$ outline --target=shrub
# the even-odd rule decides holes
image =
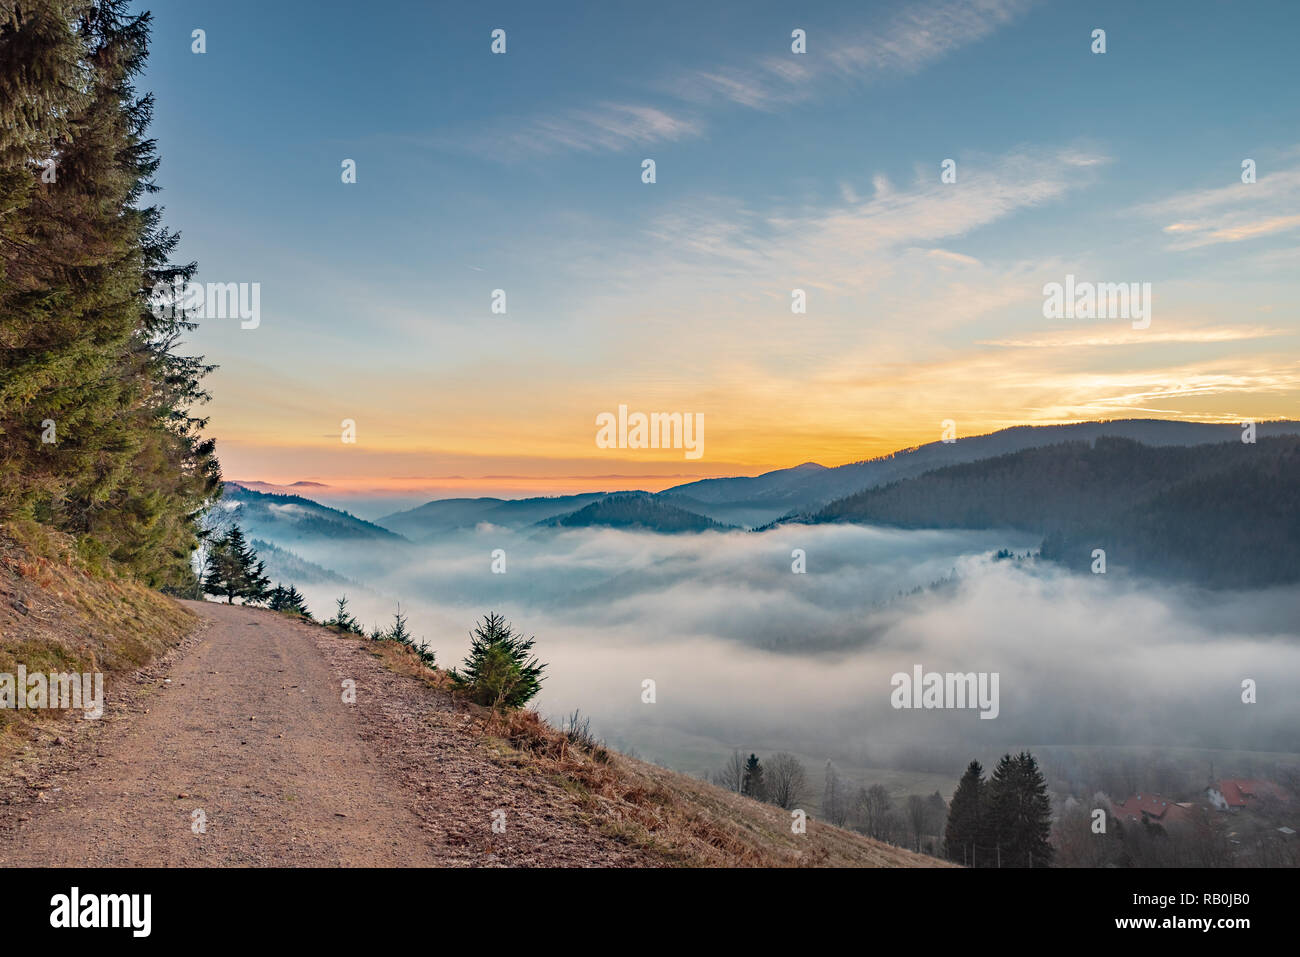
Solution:
[[[603,763],[609,761],[609,753],[604,743],[593,734],[590,729],[590,717],[582,716],[580,710],[576,709],[565,719],[563,732],[569,742],[587,752],[596,760]]]
[[[519,708],[539,692],[544,666],[531,652],[536,638],[515,634],[502,615],[489,612],[471,634],[471,647],[461,670],[454,670],[450,673],[453,680],[480,704],[504,708]]]
[[[434,652],[428,649],[426,645],[415,639],[408,629],[406,623],[409,617],[401,613],[400,602],[395,613],[393,625],[386,631],[375,626],[369,634],[369,638],[374,641],[393,641],[403,645],[416,655],[422,664],[430,668],[434,668],[436,664],[436,656]]]
[[[287,589],[278,583],[275,588],[270,591],[267,602],[270,609],[290,616],[312,621],[312,616],[306,606],[304,598],[291,584]]]
[[[399,602],[394,617],[394,623],[392,627],[385,636],[387,640],[395,641],[409,646],[413,644],[413,639],[406,627],[407,616],[401,613]]]
[[[334,617],[328,620],[324,624],[341,632],[364,635],[364,630],[357,619],[347,611],[347,597],[345,595],[336,600],[336,613]]]

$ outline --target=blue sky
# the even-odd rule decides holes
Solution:
[[[223,319],[205,322],[192,344],[223,367],[213,378],[212,423],[229,477],[350,481],[512,474],[563,486],[570,476],[734,474],[816,459],[830,465],[937,438],[940,419],[952,418],[966,434],[1017,423],[1142,415],[1213,419],[1295,415],[1300,386],[1295,276],[1300,238],[1299,8],[1293,3],[1054,3],[922,1],[914,3],[776,4],[342,4],[178,3],[156,8],[152,62],[142,86],[155,91],[164,204],[203,280],[262,283],[262,325],[251,331]],[[710,451],[703,462],[593,447],[593,416],[618,404],[706,413]],[[1153,283],[1155,318],[1144,339],[1119,324],[1051,324],[1041,316],[1042,284],[1065,277]],[[358,445],[340,448],[337,424],[346,416],[358,421]],[[808,315],[790,314],[790,289],[808,290]],[[508,291],[508,315],[489,314],[492,289]],[[938,184],[943,159],[957,160],[958,183]],[[507,30],[507,54],[490,54],[490,31]],[[357,161],[358,183],[340,183],[342,159]],[[1259,182],[1240,183],[1240,162],[1255,159]],[[807,31],[807,54],[791,53],[791,29]],[[1106,29],[1106,54],[1090,52],[1092,29]],[[640,182],[644,157],[656,160],[657,183]],[[207,53],[190,52],[193,29],[206,30]]]

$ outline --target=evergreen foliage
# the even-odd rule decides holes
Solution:
[[[402,614],[399,604],[394,615],[394,624],[386,634],[386,639],[409,645],[413,644],[413,639],[409,631],[406,626],[407,616]]]
[[[758,800],[766,800],[767,792],[764,776],[764,770],[756,754],[751,753],[745,764],[742,786],[742,793]]]
[[[964,773],[953,796],[949,809],[944,838],[945,851],[947,859],[973,867],[980,858],[977,848],[988,843],[984,834],[984,809],[987,798],[986,791],[987,784],[980,762],[973,759]]]
[[[1300,581],[1300,436],[1265,437],[1250,445],[1239,441],[1191,446],[1149,446],[1129,439],[1103,436],[1091,442],[1072,441],[937,469],[920,476],[865,490],[831,503],[811,518],[818,522],[848,521],[912,528],[1012,528],[1043,535],[1041,556],[1085,572],[1091,565],[1093,548],[1105,547],[1110,565],[1133,568],[1145,575],[1188,580],[1214,587],[1256,587]]]
[[[192,326],[183,315],[159,318],[148,305],[155,284],[181,282],[194,274],[195,266],[170,262],[179,237],[161,226],[161,208],[147,204],[160,161],[147,134],[154,102],[133,87],[147,56],[151,15],[130,13],[127,0],[0,1],[0,519],[29,518],[76,536],[85,558],[113,558],[153,586],[191,593],[197,584],[189,559],[198,542],[197,516],[221,491],[213,440],[202,437],[205,422],[190,411],[208,398],[199,383],[211,368],[201,358],[177,354],[179,339]]]
[[[322,623],[345,633],[364,634],[364,630],[359,621],[347,611],[347,595],[342,595],[336,602],[336,612],[334,617]],[[375,634],[380,634],[377,628]]]
[[[986,811],[989,835],[993,841],[998,862],[1004,867],[1048,867],[1052,861],[1053,849],[1049,841],[1051,826],[1051,808],[1045,780],[1034,757],[1026,751],[1014,756],[1007,754],[1000,760],[987,785],[987,804]]]
[[[413,652],[426,667],[433,668],[436,664],[436,656],[422,641],[417,641],[407,627],[408,616],[402,613],[399,603],[395,612],[393,625],[386,631],[376,626],[370,631],[369,638],[375,641],[391,641],[399,643]]]
[[[235,597],[242,598],[245,604],[257,604],[267,600],[271,595],[269,579],[265,574],[264,563],[258,559],[252,545],[246,542],[238,525],[231,527],[228,534],[213,545],[207,561],[207,572],[203,580],[203,588],[206,593],[227,597],[227,603],[233,603]]]
[[[539,692],[545,665],[531,654],[536,638],[515,634],[502,615],[489,612],[471,633],[471,646],[461,668],[450,672],[451,677],[461,687],[469,691],[472,697],[481,704],[506,708],[519,708]]]
[[[312,617],[306,606],[303,597],[292,584],[287,589],[277,582],[276,587],[268,594],[267,605],[271,610],[312,621]]]

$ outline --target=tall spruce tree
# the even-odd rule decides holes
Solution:
[[[203,581],[203,588],[206,593],[227,597],[227,602],[232,604],[236,597],[243,599],[245,604],[255,604],[266,600],[272,593],[269,587],[269,578],[264,573],[264,563],[257,559],[255,550],[244,538],[238,525],[232,527],[226,536],[214,544],[208,557],[207,573]]]
[[[983,843],[984,817],[986,797],[986,783],[980,761],[973,760],[968,766],[955,791],[949,808],[944,838],[946,856],[952,861],[970,866],[978,866],[981,862],[978,847]]]
[[[133,84],[147,56],[150,15],[129,13],[127,0],[0,0],[0,331],[0,516],[34,519],[76,536],[83,553],[122,562],[152,585],[192,592],[196,584],[188,558],[197,541],[197,515],[220,491],[220,475],[212,441],[201,435],[205,423],[190,411],[207,397],[198,384],[209,368],[201,359],[176,354],[179,337],[190,327],[183,317],[154,316],[147,302],[153,284],[192,275],[194,268],[168,262],[179,238],[161,227],[161,210],[141,201],[157,190],[153,178],[159,165],[154,142],[147,138],[153,99],[138,95]]]
[[[1000,760],[988,783],[987,819],[998,862],[1003,867],[1048,867],[1052,861],[1053,849],[1049,841],[1051,825],[1051,808],[1045,780],[1033,756],[1026,751],[1014,756],[1007,754]]]

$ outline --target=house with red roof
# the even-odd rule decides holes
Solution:
[[[1207,788],[1206,795],[1212,805],[1219,810],[1228,811],[1237,811],[1256,804],[1263,799],[1273,799],[1284,802],[1290,801],[1291,795],[1286,790],[1273,782],[1253,779],[1221,779],[1217,784]]]
[[[1134,795],[1121,802],[1112,802],[1112,810],[1115,817],[1122,822],[1129,823],[1148,822],[1153,824],[1174,825],[1188,823],[1193,817],[1196,805],[1188,802],[1176,802],[1170,798],[1155,794],[1147,793]]]

